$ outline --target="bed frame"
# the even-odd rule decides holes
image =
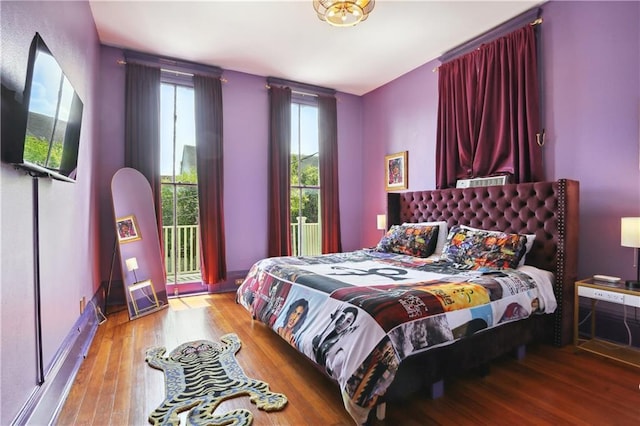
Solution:
[[[407,358],[401,364],[395,379],[378,406],[378,418],[384,417],[384,402],[404,399],[419,390],[430,387],[432,397],[438,397],[442,392],[444,379],[478,367],[486,366],[490,361],[515,350],[519,357],[524,356],[524,345],[533,342],[544,342],[562,346],[572,342],[573,300],[574,284],[577,279],[579,185],[577,181],[562,179],[557,181],[513,184],[498,186],[392,193],[388,193],[387,220],[388,226],[408,222],[445,221],[451,226],[461,224],[484,229],[536,235],[535,243],[526,258],[526,264],[554,272],[555,276],[554,292],[559,306],[553,315],[537,315],[526,320],[506,324],[477,334],[449,345]]]

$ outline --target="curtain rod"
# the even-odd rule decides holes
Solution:
[[[283,79],[275,77],[267,77],[266,85],[268,89],[271,85],[275,85],[289,87],[291,88],[293,93],[305,95],[309,95],[314,96],[323,95],[336,96],[336,90],[320,86]]]
[[[534,26],[539,25],[543,23],[543,20],[540,16],[533,21],[529,23],[530,26]],[[436,66],[436,67],[432,69],[432,72],[437,72],[440,66]],[[454,51],[458,48],[455,48],[450,51]],[[476,38],[481,38],[482,36],[483,35],[479,36]],[[476,50],[480,48],[479,46]],[[489,33],[484,33],[487,34]]]
[[[191,77],[195,76],[194,75],[193,73],[184,72],[180,71],[167,69],[163,68],[159,68],[161,72],[172,73],[177,75],[181,75]],[[119,65],[126,65],[128,61],[122,60],[121,59],[115,62]],[[221,76],[219,77],[221,81],[226,83],[228,80]]]
[[[300,95],[307,96],[318,97],[319,95],[314,93],[302,92],[303,91],[293,90],[292,88],[291,92]],[[270,89],[272,86],[268,84],[265,84],[265,88]]]

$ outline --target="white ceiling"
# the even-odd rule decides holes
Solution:
[[[538,1],[480,1],[378,0],[368,19],[354,27],[344,28],[333,27],[317,18],[311,0],[190,0],[120,1],[92,0],[90,4],[101,43],[107,45],[190,61],[261,76],[271,76],[335,89],[349,94],[362,95],[438,57],[447,51],[542,3]]]

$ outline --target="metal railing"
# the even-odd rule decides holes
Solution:
[[[199,229],[198,225],[180,225],[176,227],[172,226],[163,226],[163,245],[166,269],[167,275],[177,274],[200,273],[200,248]],[[177,253],[177,264],[175,253]]]
[[[200,264],[200,242],[198,225],[181,225],[176,227],[170,226],[163,226],[163,248],[167,275],[199,273],[201,269]],[[317,255],[321,254],[321,244],[320,225],[316,223],[308,223],[302,222],[291,224],[292,240],[292,256],[299,256]],[[178,256],[176,264],[174,250],[174,246]]]
[[[302,217],[300,222],[291,224],[292,252],[292,256],[301,256],[320,255],[322,250],[321,246],[320,223],[305,223],[306,218]]]

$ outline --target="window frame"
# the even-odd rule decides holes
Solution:
[[[298,184],[293,186],[291,177],[290,176],[289,189],[289,195],[292,195],[294,190],[298,191],[301,199],[304,194],[305,190],[312,190],[317,191],[318,205],[318,221],[320,243],[319,250],[321,253],[322,245],[322,236],[321,203],[321,192],[320,168],[319,166],[320,158],[319,151],[320,149],[318,137],[317,144],[317,151],[314,155],[318,155],[318,178],[317,185],[306,185],[301,183],[302,170],[298,166]],[[294,155],[300,155],[301,138],[299,137],[301,133],[300,119],[302,106],[310,106],[318,110],[317,95],[308,94],[297,92],[292,92],[291,102],[292,106],[295,104],[299,104],[297,121],[298,125],[298,149]],[[291,239],[293,255],[309,255],[309,253],[300,253],[300,248],[302,244],[302,236],[300,230],[298,232],[298,241],[294,244],[294,236],[292,232]],[[302,207],[301,201],[296,217],[301,217]],[[292,126],[291,130],[293,133],[293,112],[292,115]],[[291,164],[289,168],[289,173],[291,173]],[[294,252],[294,247],[298,248]],[[299,160],[298,165],[302,164]],[[294,153],[292,152],[292,158]]]
[[[162,70],[160,85],[169,85],[173,86],[173,110],[174,114],[173,121],[173,135],[172,142],[173,146],[172,161],[172,170],[171,181],[165,181],[161,178],[161,189],[164,185],[171,187],[171,192],[173,197],[172,204],[173,209],[172,214],[174,223],[171,225],[175,231],[178,226],[177,219],[178,191],[179,187],[198,187],[197,174],[196,170],[196,182],[180,182],[175,179],[178,172],[176,168],[176,137],[175,133],[177,97],[177,91],[180,86],[194,91],[193,76],[185,73],[180,73]],[[170,266],[174,269],[172,274],[166,272],[166,264],[165,271],[167,275],[167,293],[176,296],[182,293],[191,293],[203,291],[201,274],[202,268],[201,264],[199,265],[200,277],[198,281],[179,282],[177,268],[178,264],[177,249],[177,238],[173,238],[174,242],[172,249],[174,256],[174,264]],[[196,261],[200,263],[199,257]],[[194,132],[195,130],[195,120],[194,122]]]

